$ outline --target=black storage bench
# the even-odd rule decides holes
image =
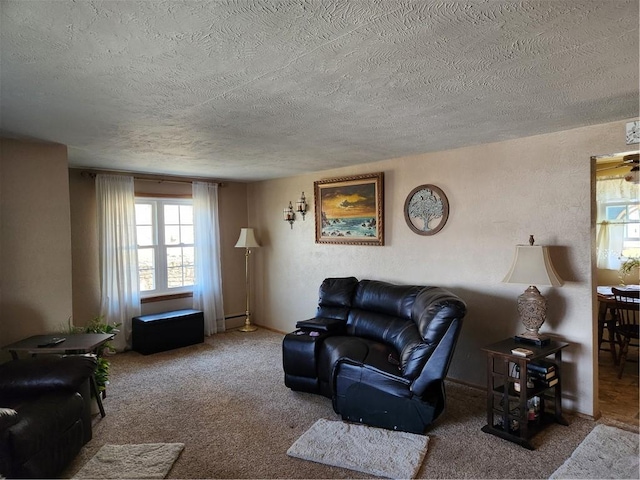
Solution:
[[[202,311],[190,309],[173,311],[132,317],[132,344],[133,350],[145,355],[204,342],[204,317]]]

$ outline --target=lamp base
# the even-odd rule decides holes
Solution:
[[[237,329],[241,332],[253,332],[257,330],[257,327],[252,324],[251,323],[250,314],[247,307],[247,310],[244,324],[241,328]]]
[[[519,335],[514,336],[514,340],[519,343],[523,343],[533,345],[542,346],[550,344],[550,337],[542,335],[527,331]]]
[[[518,311],[521,320],[526,329],[524,333],[515,336],[514,339],[518,342],[539,346],[546,345],[550,342],[550,338],[539,334],[538,331],[545,321],[546,317],[546,300],[535,286],[529,286],[522,295],[518,296]]]

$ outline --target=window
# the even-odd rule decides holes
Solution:
[[[141,295],[146,296],[188,292],[194,284],[194,236],[192,199],[136,198],[136,222],[138,253],[138,264]]]
[[[597,242],[598,268],[613,270],[618,270],[625,258],[640,257],[640,213],[638,199],[638,185],[617,177],[598,178],[596,182],[597,218],[598,231]]]
[[[612,204],[605,204],[605,212],[604,219],[610,223],[615,223],[620,224],[622,245],[620,255],[627,258],[640,256],[640,212],[637,204],[627,203],[616,203]]]

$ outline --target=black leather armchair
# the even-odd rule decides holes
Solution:
[[[298,323],[299,330],[286,336],[283,345],[283,359],[286,385],[293,389],[321,394],[332,399],[334,410],[346,420],[396,430],[423,434],[427,427],[442,414],[445,404],[444,382],[466,311],[466,305],[460,298],[440,287],[405,286],[351,277],[325,280],[320,289],[320,298],[316,318]]]
[[[92,439],[90,381],[97,363],[93,356],[41,356],[34,358],[10,361],[0,365],[0,477],[15,478],[54,478],[77,454],[85,443]]]

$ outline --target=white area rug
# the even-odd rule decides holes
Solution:
[[[640,479],[639,444],[639,437],[637,433],[630,432],[610,426],[598,424],[594,428],[581,443],[567,460],[551,475],[550,479]]]
[[[82,468],[73,478],[79,479],[162,479],[166,476],[184,448],[184,443],[155,443],[154,444],[104,445]]]
[[[287,452],[289,456],[324,464],[345,468],[369,474],[390,478],[414,478],[417,474],[427,451],[429,438],[422,435],[393,431],[356,424],[320,419],[293,444]]]

